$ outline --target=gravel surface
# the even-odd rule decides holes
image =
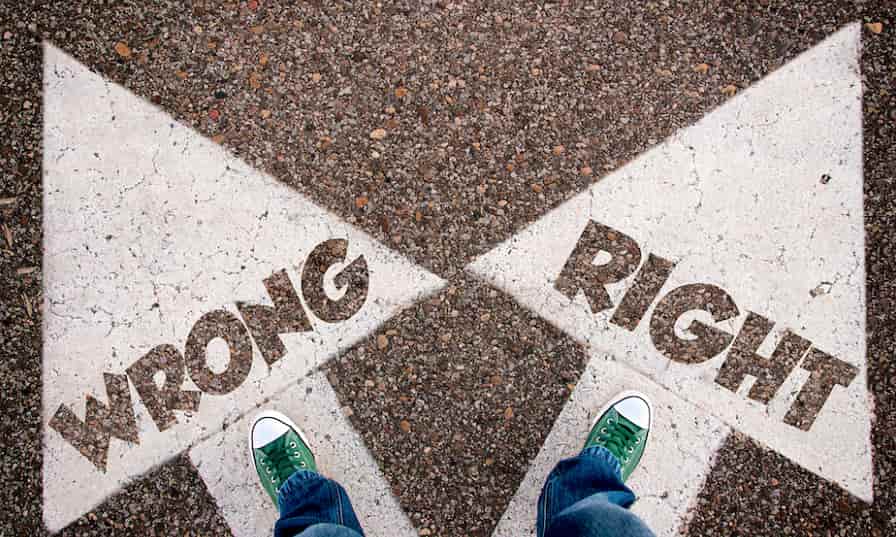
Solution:
[[[787,459],[765,448],[739,433],[733,433],[720,451],[714,468],[698,500],[697,508],[689,527],[688,535],[791,535],[884,536],[882,524],[876,524],[869,506],[851,496],[838,487],[825,482],[813,474],[795,465]]]
[[[58,534],[62,537],[149,536],[230,536],[231,532],[223,518],[219,514],[214,500],[208,493],[205,485],[186,455],[181,455],[149,473],[110,498],[99,507],[71,524]]]
[[[488,535],[582,368],[582,350],[499,292],[466,278],[461,269],[473,258],[679,128],[694,122],[717,105],[850,21],[872,24],[864,28],[866,248],[870,383],[876,401],[874,506],[863,506],[830,485],[740,436],[729,439],[694,513],[690,534],[896,535],[896,410],[894,253],[896,152],[893,146],[896,7],[889,1],[779,2],[774,0],[682,2],[396,2],[385,5],[363,2],[49,2],[0,0],[0,311],[0,477],[0,535],[38,535],[41,531],[40,367],[41,321],[41,38],[47,38],[99,72],[125,86],[449,281],[450,289],[406,311],[382,328],[388,345],[380,350],[376,336],[339,358],[329,370],[341,399],[416,525],[442,535]],[[78,523],[75,535],[121,525],[135,535],[181,534],[190,522],[195,533],[218,534],[223,528],[187,461],[180,459],[143,479]],[[158,502],[161,493],[173,510],[142,505]],[[179,507],[192,504],[193,520]]]
[[[534,458],[587,363],[583,349],[545,321],[516,304],[509,296],[473,279],[457,279],[439,294],[409,309],[387,322],[379,332],[329,365],[328,376],[353,423],[379,461],[394,491],[418,530],[428,529],[434,535],[489,535],[521,482],[530,459]]]
[[[7,2],[0,9],[0,66],[0,130],[3,134],[0,140],[0,387],[0,483],[0,535],[38,535],[41,528],[41,352],[41,209],[41,55],[38,38],[13,22]]]

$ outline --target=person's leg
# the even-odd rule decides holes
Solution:
[[[628,508],[637,498],[621,479],[620,464],[614,455],[605,448],[596,446],[584,449],[578,456],[560,461],[549,476],[542,491],[538,507],[538,537],[646,537],[654,534]]]
[[[628,510],[637,498],[624,482],[639,463],[648,436],[651,420],[649,403],[644,396],[627,391],[613,399],[596,419],[583,450],[578,456],[560,461],[548,477],[539,499],[538,508],[537,537],[651,537],[654,535],[639,518]]]
[[[287,417],[277,412],[265,411],[254,419],[250,431],[250,450],[262,486],[278,507],[280,515],[274,529],[274,537],[363,537],[363,532],[345,490],[337,483],[318,474],[313,455],[301,430]]]
[[[313,471],[304,470],[293,473],[279,490],[278,501],[280,517],[274,528],[274,537],[291,537],[300,535],[302,537],[361,537],[363,533],[346,492],[339,484]]]

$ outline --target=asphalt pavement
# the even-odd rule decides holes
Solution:
[[[891,314],[896,304],[896,150],[893,142],[896,122],[896,4],[884,1],[590,2],[278,2],[1,2],[0,7],[0,275],[0,477],[0,535],[46,534],[44,452],[51,409],[44,408],[43,359],[47,282],[44,278],[44,133],[43,95],[45,44],[52,44],[103,78],[121,86],[408,261],[444,282],[366,332],[351,337],[317,367],[333,385],[341,412],[368,450],[399,507],[419,535],[492,536],[589,364],[589,345],[510,293],[466,270],[470,263],[678,132],[700,121],[851,23],[860,39],[862,193],[864,201],[864,277],[865,334],[868,398],[873,501],[867,502],[733,426],[707,464],[706,482],[679,517],[684,535],[896,535],[896,325]],[[232,535],[227,515],[186,450],[131,480],[62,530],[63,535]]]

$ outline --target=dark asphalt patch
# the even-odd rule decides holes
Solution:
[[[522,308],[507,295],[477,281],[465,278],[453,280],[444,291],[394,317],[363,343],[329,364],[327,374],[354,425],[381,466],[400,502],[418,530],[428,529],[434,535],[490,535],[573,389],[586,364],[586,355],[580,346],[538,316]]]
[[[0,11],[0,66],[0,160],[0,439],[0,535],[38,535],[41,528],[41,428],[41,333],[42,281],[40,268],[42,260],[41,216],[42,212],[41,157],[42,129],[40,97],[42,64],[39,40],[12,17],[14,13],[5,3]]]
[[[213,498],[208,492],[204,483],[186,455],[181,455],[146,474],[111,497],[99,507],[71,524],[58,534],[62,537],[167,536],[230,536],[231,532],[223,518],[219,515]]]
[[[887,536],[872,518],[870,506],[794,464],[783,456],[766,449],[740,433],[733,433],[726,441],[718,453],[715,467],[697,501],[697,507],[688,529],[689,536],[792,535]]]

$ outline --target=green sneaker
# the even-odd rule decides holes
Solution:
[[[263,488],[277,505],[278,503],[278,493],[280,488],[293,473],[300,470],[317,471],[314,457],[302,432],[288,417],[276,411],[264,411],[255,417],[250,427],[250,448],[255,467]]]
[[[649,399],[639,392],[627,391],[617,395],[605,406],[594,423],[583,448],[599,446],[606,448],[618,459],[621,467],[621,477],[624,482],[638,465],[644,451],[652,419],[652,408]]]

